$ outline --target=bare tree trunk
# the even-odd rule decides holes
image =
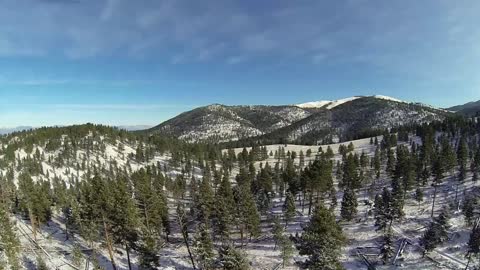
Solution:
[[[102,216],[103,222],[104,231],[105,235],[105,239],[106,241],[107,247],[111,261],[113,269],[116,270],[117,270],[116,264],[115,263],[113,249],[110,237],[108,230],[107,224],[104,216]]]
[[[471,254],[469,251],[468,256],[468,260],[466,265],[465,270],[468,270],[469,264],[470,266],[471,258]]]
[[[459,184],[457,180],[455,195],[455,203],[458,204],[458,193],[460,182]]]
[[[309,205],[308,216],[312,215],[311,214],[313,201],[313,195],[314,194],[310,193],[309,198]]]
[[[180,228],[184,242],[187,248],[188,253],[192,264],[193,269],[196,269],[195,262],[191,250],[190,246],[188,242],[188,232],[187,223],[186,225],[184,221],[185,217],[185,213],[184,211],[180,212],[177,209],[177,218]]]
[[[65,232],[66,236],[65,241],[68,241],[69,239],[69,234],[68,227],[69,219],[67,215],[65,215]]]
[[[128,264],[129,270],[132,270],[132,268],[130,256],[130,249],[128,245],[129,244],[125,244],[125,246],[127,257]]]
[[[31,210],[29,210],[29,216],[32,228],[33,236],[33,237],[36,243],[37,239],[37,230],[36,219],[34,215],[33,215]]]
[[[434,193],[433,200],[432,204],[431,217],[433,217],[434,213],[435,202],[437,194],[437,185],[435,182],[434,187]]]
[[[241,241],[241,245],[243,248],[244,242],[244,235],[243,224],[241,228],[240,227]]]

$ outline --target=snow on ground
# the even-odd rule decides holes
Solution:
[[[300,104],[298,104],[295,106],[302,108],[321,108],[328,104],[329,104],[333,101],[325,100],[324,101],[320,101],[308,102]]]
[[[362,97],[360,97],[356,96],[352,97],[331,101],[327,100],[310,102],[295,105],[298,107],[303,108],[321,108],[332,109],[335,107],[348,102],[361,98]]]
[[[378,99],[388,100],[398,102],[404,103],[406,102],[392,97],[381,95],[375,95],[374,97]]]
[[[426,198],[421,204],[413,200],[413,190],[406,195],[405,216],[401,221],[396,221],[393,225],[396,248],[404,238],[411,242],[395,265],[379,265],[377,269],[465,269],[465,261],[466,245],[470,231],[465,225],[462,214],[458,211],[452,212],[450,239],[426,257],[422,257],[422,249],[419,244],[419,240],[431,220],[432,187],[426,185],[423,189]],[[15,218],[25,257],[34,262],[38,255],[42,256],[50,268],[62,270],[76,269],[68,265],[72,261],[73,239],[65,241],[65,225],[61,217],[55,215],[53,219],[47,226],[43,226],[36,245],[32,241],[33,236],[29,222],[16,215]],[[366,269],[365,265],[356,255],[357,248],[362,247],[369,248],[373,254],[378,253],[382,232],[375,231],[373,217],[367,213],[372,209],[364,201],[373,201],[365,188],[357,192],[359,205],[357,219],[352,222],[342,222],[341,224],[348,241],[341,259],[344,266],[348,269]],[[244,248],[254,269],[273,269],[281,264],[280,251],[275,246],[267,216],[262,216],[262,236],[249,242]],[[172,222],[172,231],[171,242],[165,244],[161,251],[161,269],[192,269],[187,252],[178,229],[178,225]],[[285,152],[289,151],[304,152],[305,156],[305,164],[314,159],[320,146],[325,152],[329,145],[335,154],[335,159],[340,159],[338,149],[341,144],[335,144],[319,146],[289,145],[277,145],[267,145],[267,152],[273,152],[284,146]],[[96,154],[91,158],[104,164],[113,159],[120,165],[124,165],[129,154],[135,153],[134,145],[124,145],[121,152],[117,145],[106,144],[105,154]],[[439,189],[435,212],[437,215],[441,207],[455,201],[455,177],[447,176]],[[287,228],[287,233],[292,235],[302,231],[302,227],[308,222],[308,204],[303,205],[297,200],[297,215]],[[371,157],[376,147],[370,144],[370,138],[352,141],[357,153],[365,152]],[[107,251],[98,243],[93,244],[99,250],[98,259],[105,269],[112,269]],[[115,247],[115,258],[120,270],[128,269],[125,252],[121,247]],[[273,200],[273,206],[269,214],[282,216],[283,199],[278,194]],[[470,176],[460,188],[459,194],[470,193],[478,187],[479,183],[473,183]],[[51,165],[44,163],[44,169],[62,178],[70,176],[64,173],[67,168],[55,168]],[[80,245],[85,259],[92,254],[88,243],[76,236],[75,241]],[[338,188],[337,198],[338,204],[335,210],[337,217],[340,216],[340,205],[343,194]],[[157,156],[151,162],[168,162],[169,156]],[[272,166],[277,160],[271,155],[267,160],[255,163],[257,167],[262,163],[269,162]],[[131,162],[132,170],[137,170],[146,165]],[[174,213],[173,199],[169,198],[172,221]],[[382,174],[381,178],[385,185],[389,185],[389,178]],[[132,261],[135,266],[138,259],[136,254],[132,251]],[[195,177],[201,179],[201,170],[195,169]],[[240,245],[238,232],[234,234],[236,245]],[[305,259],[295,254],[293,261],[301,261]],[[180,172],[172,167],[169,174],[174,175]],[[379,257],[374,255],[367,257],[372,261],[377,261]],[[298,269],[291,262],[285,269]],[[18,155],[24,159],[28,154],[19,151]],[[71,167],[71,174],[82,173]],[[306,153],[309,148],[312,152],[311,157],[306,157]],[[78,151],[77,156],[83,158],[84,152]],[[243,148],[234,149],[237,155]],[[344,142],[345,146],[351,142]],[[419,142],[415,136],[414,141]]]
[[[360,98],[362,97],[355,96],[353,97],[351,97],[337,100],[333,101],[328,105],[326,107],[327,109],[331,109],[336,107],[340,105]]]
[[[423,202],[418,203],[413,199],[414,189],[407,194],[405,206],[405,217],[400,221],[395,222],[393,228],[395,236],[395,250],[404,238],[411,242],[406,248],[402,256],[397,260],[395,265],[378,265],[377,269],[465,269],[467,261],[465,257],[470,230],[465,224],[461,210],[451,213],[449,240],[423,258],[423,250],[420,244],[420,240],[431,220],[431,209],[433,194],[433,190],[430,185],[422,187],[425,198]],[[374,250],[378,253],[381,242],[382,233],[375,230],[373,216],[367,213],[372,209],[365,201],[373,202],[373,198],[368,196],[367,189],[363,188],[357,193],[359,205],[357,219],[353,222],[342,222],[341,225],[348,240],[348,244],[344,251],[342,261],[346,269],[366,269],[365,265],[356,255],[357,248],[364,247]],[[299,160],[298,155],[301,150],[305,154],[308,149],[312,150],[312,157],[305,157],[305,164],[314,159],[320,146],[325,151],[329,145],[334,152],[336,161],[341,158],[337,151],[341,144],[347,145],[351,142],[319,146],[291,145],[267,145],[267,152],[274,152],[281,147],[285,147],[285,151],[297,151],[297,165]],[[455,177],[448,175],[440,187],[437,196],[435,211],[435,217],[443,207],[455,201]],[[293,235],[297,232],[301,232],[302,226],[308,222],[308,205],[302,210],[301,205],[297,205],[298,214],[294,222],[290,224],[287,231]],[[358,154],[363,152],[372,157],[376,147],[370,144],[370,138],[352,141]],[[459,198],[475,189],[479,188],[480,181],[476,183],[472,182],[471,176],[466,179],[459,192]],[[281,215],[283,202],[280,198],[276,198],[273,203],[277,206],[272,209],[273,214]],[[336,216],[340,217],[340,206],[343,194],[340,190],[337,194],[338,205],[335,210]],[[263,163],[268,162],[272,165],[279,160],[271,156],[267,160],[255,162],[257,169]],[[263,260],[265,263],[269,261],[260,257],[267,256],[268,252],[259,253],[255,252],[255,257],[261,255],[257,260]],[[382,173],[381,180],[386,181],[384,185],[389,185],[389,178]],[[370,261],[379,261],[379,256],[369,256]],[[417,143],[422,143],[419,137],[410,138]],[[236,154],[243,151],[243,147],[234,149]],[[301,257],[296,256],[295,260],[302,260]],[[374,193],[380,192],[380,186]]]

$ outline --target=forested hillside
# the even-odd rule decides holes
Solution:
[[[427,123],[453,115],[453,113],[438,109],[422,104],[404,102],[393,98],[382,96],[359,96],[333,101],[321,101],[296,105],[280,106],[228,106],[217,104],[199,108],[181,114],[155,127],[145,131],[146,134],[153,134],[176,137],[191,142],[225,143],[232,145],[238,141],[238,145],[247,145],[251,146],[253,141],[259,144],[290,143],[297,144],[323,144],[350,140],[363,137],[404,126]]]
[[[401,268],[444,269],[472,268],[478,264],[477,256],[480,249],[478,219],[478,174],[480,170],[479,123],[461,118],[451,118],[382,135],[344,143],[320,146],[270,145],[224,150],[204,144],[192,144],[156,136],[146,137],[103,126],[87,125],[57,128],[47,128],[12,134],[1,138],[0,215],[0,258],[5,269],[328,269]]]

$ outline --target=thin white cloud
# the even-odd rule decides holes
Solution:
[[[233,56],[228,58],[227,61],[228,64],[233,65],[241,63],[247,61],[247,57],[246,57],[242,55],[243,56]]]
[[[472,59],[473,50],[467,47],[480,42],[477,12],[480,7],[480,1],[467,0],[458,3],[427,0],[417,4],[410,4],[399,1],[391,3],[361,0],[335,1],[292,1],[280,0],[274,5],[257,9],[248,1],[207,0],[200,2],[181,0],[147,1],[105,0],[91,1],[29,0],[3,1],[0,11],[0,56],[6,57],[17,56],[37,57],[53,54],[61,54],[72,59],[103,57],[135,57],[156,58],[174,63],[184,63],[214,60],[228,64],[238,63],[234,55],[244,55],[249,59],[254,59],[260,54],[270,56],[271,60],[280,62],[293,56],[303,60],[308,64],[317,63],[319,51],[336,61],[346,62],[363,55],[387,55],[393,52],[405,59],[410,56],[411,46],[417,46],[418,53],[434,59],[441,55],[448,61],[456,57]],[[428,42],[443,45],[431,49],[425,47]],[[372,57],[369,62],[375,64],[377,58]],[[213,49],[219,44],[223,44],[221,49]],[[404,70],[412,70],[409,65]]]

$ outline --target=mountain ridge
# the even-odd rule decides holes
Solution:
[[[205,141],[217,143],[243,140],[254,137],[282,138],[288,142],[297,141],[307,141],[314,143],[325,139],[333,130],[338,131],[333,137],[339,139],[349,137],[344,132],[349,132],[355,127],[365,130],[369,129],[389,129],[402,124],[423,123],[443,119],[448,112],[427,105],[406,102],[395,98],[380,95],[372,96],[355,96],[332,101],[325,100],[289,105],[232,105],[212,104],[185,112],[154,127],[145,131],[150,134],[160,134],[176,137],[190,142]],[[364,118],[355,117],[355,113],[364,116]],[[360,106],[363,102],[366,106]],[[367,106],[373,106],[370,110]]]
[[[452,111],[454,111],[453,112],[468,116],[479,116],[480,114],[480,100],[476,101],[474,101],[466,103],[461,105],[457,105],[449,108],[446,109]]]

